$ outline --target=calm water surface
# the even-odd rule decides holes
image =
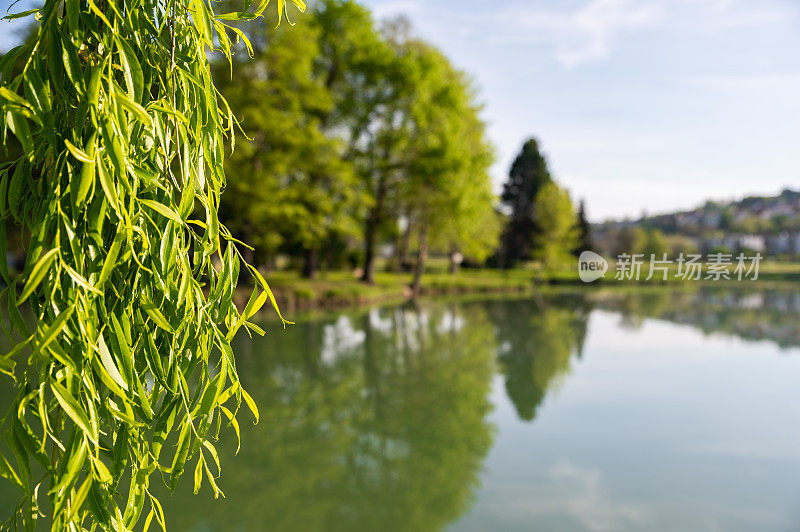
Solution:
[[[240,346],[240,373],[259,404],[262,420],[256,428],[242,423],[242,451],[234,459],[232,438],[227,438],[222,485],[228,499],[215,502],[191,495],[189,486],[164,500],[169,519],[177,530],[435,530],[474,531],[497,530],[797,530],[800,525],[800,349],[800,295],[777,292],[719,292],[675,293],[663,291],[650,294],[558,294],[533,300],[429,303],[338,314],[304,322]]]
[[[800,293],[723,291],[673,292],[662,289],[653,292],[563,293],[516,301],[433,302],[334,314],[302,321],[284,331],[268,322],[268,337],[239,343],[239,374],[260,407],[261,423],[254,427],[244,412],[240,418],[243,445],[238,455],[232,430],[217,444],[224,464],[221,486],[228,498],[214,502],[206,484],[199,496],[192,496],[190,474],[175,493],[160,492],[171,530],[202,531],[503,531],[526,530],[582,531],[797,530],[800,526],[800,319]]]

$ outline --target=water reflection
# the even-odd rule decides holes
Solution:
[[[800,292],[705,289],[692,290],[561,291],[529,300],[426,303],[343,313],[306,321],[282,331],[271,325],[267,338],[241,341],[237,347],[240,375],[261,409],[258,427],[241,417],[242,447],[237,457],[235,437],[229,431],[217,446],[222,456],[225,500],[213,501],[206,486],[198,497],[191,494],[191,478],[185,478],[175,494],[160,491],[171,530],[270,530],[281,531],[440,530],[452,525],[458,530],[690,530],[715,521],[725,530],[772,522],[768,530],[790,522],[794,493],[800,493],[800,430],[800,419],[787,395],[795,391],[800,357],[773,357],[773,346],[720,342],[691,330],[773,342],[783,347],[800,346]],[[0,486],[0,515],[17,495]],[[746,499],[750,515],[739,515]]]
[[[624,420],[650,416],[635,409],[644,400],[661,401],[648,376],[635,378],[651,391],[623,407],[610,395],[597,395],[593,402],[612,401],[613,407],[571,420],[568,439],[555,445],[548,436],[527,442],[503,415],[490,420],[492,375],[497,374],[519,422],[543,429],[537,416],[581,360],[594,310],[614,311],[621,336],[615,347],[654,318],[746,338],[769,339],[782,345],[797,345],[800,297],[782,292],[738,292],[704,289],[692,291],[599,292],[557,293],[528,300],[413,305],[340,314],[334,318],[305,322],[261,340],[239,344],[241,375],[261,407],[261,423],[256,427],[242,426],[243,449],[235,459],[231,436],[222,441],[226,500],[213,502],[191,495],[189,481],[165,502],[171,525],[178,530],[440,530],[456,522],[459,529],[486,529],[507,518],[508,529],[620,529],[671,522],[659,516],[654,501],[668,497],[665,492],[637,502],[637,487],[649,484],[644,477],[626,488],[616,484],[628,475],[624,464],[609,467],[604,462],[624,448],[626,457],[656,455],[671,440],[665,435],[661,444],[642,443]],[[500,490],[491,484],[503,470],[506,456],[512,476],[527,479]],[[518,500],[502,519],[491,510]],[[591,445],[586,442],[611,441],[623,436],[616,448]],[[504,434],[487,460],[497,428]],[[601,320],[599,335],[611,332],[611,324]],[[629,491],[627,499],[614,500],[616,490]],[[674,435],[685,429],[680,422],[667,431]],[[653,475],[668,478],[670,473],[655,469]]]
[[[752,341],[770,341],[784,348],[800,346],[800,290],[775,289],[755,290],[710,287],[706,286],[693,290],[670,291],[665,289],[643,292],[633,292],[609,291],[591,294],[587,296],[599,308],[621,312],[622,324],[636,329],[648,318],[654,318],[693,326],[708,334],[717,333]]]
[[[211,504],[191,495],[187,486],[166,501],[170,522],[176,529],[295,530],[439,530],[469,508],[482,463],[492,443],[492,428],[486,419],[490,411],[489,394],[496,340],[494,329],[480,306],[416,308],[406,307],[343,315],[335,320],[300,324],[265,340],[241,345],[240,374],[261,408],[261,424],[242,431],[243,449],[234,460],[230,437],[221,444],[225,455],[223,485],[227,500]]]
[[[551,386],[569,373],[573,356],[581,357],[583,343],[587,332],[588,317],[591,309],[590,302],[582,296],[565,295],[557,298],[538,298],[534,301],[496,302],[486,304],[487,312],[496,328],[498,337],[504,339],[499,347],[498,357],[505,380],[506,392],[513,403],[520,418],[527,421],[534,420],[537,409]]]

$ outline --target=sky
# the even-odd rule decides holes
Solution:
[[[527,137],[536,136],[548,157],[553,175],[577,199],[585,200],[590,220],[597,221],[692,208],[710,199],[725,200],[752,194],[775,194],[784,188],[800,188],[800,0],[362,0],[379,19],[403,14],[410,18],[419,35],[442,49],[459,68],[471,73],[485,107],[483,115],[499,157],[491,172],[498,192],[516,152]],[[15,40],[9,22],[0,23],[0,50]],[[0,11],[5,11],[10,0],[3,0]]]
[[[773,195],[785,188],[800,188],[800,3],[796,0],[514,0],[503,1],[449,0],[364,0],[379,19],[405,13],[412,21],[419,36],[438,46],[461,68],[472,74],[485,107],[483,115],[499,157],[491,173],[499,190],[514,156],[528,136],[537,136],[549,160],[551,172],[576,200],[585,199],[590,220],[631,217],[691,208],[711,199],[720,200],[739,198],[749,194]]]

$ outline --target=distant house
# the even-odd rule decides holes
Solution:
[[[767,243],[764,236],[755,234],[732,234],[724,236],[700,240],[700,248],[707,252],[723,247],[734,253],[744,250],[751,250],[757,252],[765,253],[767,249]]]
[[[759,252],[766,252],[766,244],[765,237],[761,235],[743,235],[739,238],[736,250],[747,249]]]

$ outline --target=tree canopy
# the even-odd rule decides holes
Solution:
[[[466,253],[480,262],[496,246],[497,225],[488,169],[493,159],[472,82],[440,52],[414,36],[404,19],[393,20],[378,28],[365,8],[348,0],[321,0],[291,31],[242,30],[253,38],[254,62],[235,66],[242,75],[226,82],[227,67],[219,69],[221,91],[243,112],[242,122],[249,136],[228,162],[229,173],[236,176],[223,203],[224,218],[240,239],[257,242],[259,259],[268,262],[279,253],[304,258],[304,273],[311,277],[319,266],[319,254],[330,256],[363,241],[363,280],[373,282],[379,244],[399,234],[401,223],[417,232],[420,246]],[[302,132],[301,136],[285,134],[290,130]]]
[[[334,98],[318,68],[321,32],[311,14],[291,28],[247,25],[242,28],[253,44],[253,58],[235,65],[237,74],[233,79],[229,77],[226,64],[217,68],[220,90],[240,114],[248,138],[239,140],[236,150],[228,160],[228,172],[232,177],[222,205],[222,215],[239,239],[254,244],[261,260],[273,256],[280,250],[301,255],[305,261],[304,269],[309,276],[315,272],[319,254],[327,243],[357,233],[356,216],[358,207],[363,198],[356,186],[353,168],[344,157],[345,145],[341,139],[327,133],[325,125],[336,111]]]
[[[575,213],[573,204],[567,191],[561,188],[553,182],[549,182],[543,185],[536,196],[534,214],[534,221],[538,230],[534,240],[535,245],[534,254],[535,258],[540,259],[546,268],[553,268],[561,265],[569,260],[572,252],[579,244],[579,233],[577,225],[578,220]]]

